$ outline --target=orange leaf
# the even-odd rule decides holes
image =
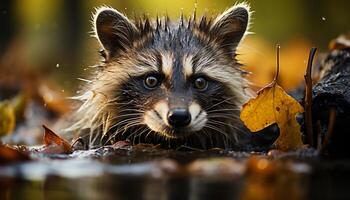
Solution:
[[[0,144],[0,165],[12,163],[21,161],[25,161],[30,160],[30,159],[29,155],[16,149],[9,146]]]
[[[274,81],[273,82],[258,92],[258,97],[251,99],[246,103],[243,106],[240,116],[241,119],[251,132],[255,132],[263,129],[275,123],[278,125],[280,132],[279,136],[275,143],[276,147],[281,150],[287,150],[299,148],[302,146],[300,127],[296,120],[296,114],[304,112],[303,107],[294,99],[290,96]]]
[[[46,148],[50,146],[57,146],[62,148],[55,148],[55,151],[52,153],[72,153],[73,151],[71,146],[67,141],[60,137],[51,130],[44,125],[43,126],[44,130],[45,128],[44,137],[44,143]]]

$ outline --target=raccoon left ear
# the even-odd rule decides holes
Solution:
[[[229,9],[216,18],[211,27],[211,34],[219,38],[224,48],[228,48],[229,51],[233,53],[235,52],[236,48],[244,35],[246,33],[249,22],[249,6],[243,3],[234,6]]]
[[[108,57],[111,57],[120,51],[126,50],[127,48],[131,47],[134,40],[138,33],[136,26],[126,17],[115,9],[107,7],[103,7],[97,10],[94,16],[94,32],[104,49],[107,51]]]

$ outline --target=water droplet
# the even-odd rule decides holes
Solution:
[[[56,67],[57,68],[61,67],[60,66],[57,62]]]
[[[322,16],[324,17],[320,18],[324,21],[326,21],[326,17]]]

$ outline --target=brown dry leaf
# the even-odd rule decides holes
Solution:
[[[278,138],[275,143],[276,147],[281,150],[288,150],[300,148],[303,144],[301,140],[300,126],[296,120],[296,114],[304,112],[303,107],[294,99],[290,96],[274,81],[273,82],[258,92],[258,97],[251,99],[246,103],[243,106],[240,117],[244,124],[248,127],[251,132],[256,132],[265,128],[277,122],[277,124],[280,130],[280,134]]]
[[[60,137],[51,130],[44,125],[43,126],[44,130],[45,128],[44,136],[44,140],[45,148],[41,151],[44,153],[51,153],[58,154],[63,153],[68,154],[73,152],[73,150],[71,146],[67,141]]]
[[[5,135],[8,134],[12,133],[15,127],[16,122],[15,111],[13,107],[9,102],[5,101],[6,102],[0,102],[0,137]]]
[[[20,151],[20,150],[13,148],[9,146],[0,144],[0,165],[3,165],[16,162],[30,160],[29,155],[25,153]]]

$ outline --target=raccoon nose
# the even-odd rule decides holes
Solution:
[[[167,116],[169,124],[174,127],[177,128],[184,127],[190,124],[191,120],[191,116],[188,110],[186,109],[173,109],[169,111]]]

